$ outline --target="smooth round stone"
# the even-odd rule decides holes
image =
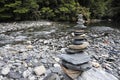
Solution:
[[[83,50],[76,50],[66,49],[65,51],[69,54],[81,53],[83,53]]]
[[[91,69],[92,66],[87,62],[83,64],[79,65],[74,65],[69,63],[65,61],[62,61],[62,65],[67,68],[73,70],[81,71],[85,71]]]
[[[81,50],[86,48],[90,45],[89,44],[88,42],[83,42],[83,44],[79,45],[69,45],[68,48],[70,49]]]
[[[45,67],[43,65],[41,66],[35,67],[34,70],[35,74],[39,76],[40,75],[44,74],[46,71]]]
[[[76,29],[78,30],[74,30],[74,32],[83,33],[86,31],[84,30],[80,30]]]
[[[75,37],[76,36],[84,34],[81,32],[74,32]]]
[[[73,39],[72,44],[77,45],[82,45],[83,44],[83,40],[74,40]]]
[[[88,28],[86,26],[78,24],[79,25],[74,26],[79,29],[83,29]]]

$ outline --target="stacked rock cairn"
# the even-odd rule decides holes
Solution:
[[[89,55],[84,52],[86,51],[84,51],[89,45],[89,44],[86,39],[85,29],[88,27],[84,26],[84,22],[86,21],[83,20],[83,16],[84,15],[80,14],[79,13],[78,18],[77,24],[74,28],[76,29],[73,31],[74,35],[73,40],[71,42],[72,44],[68,46],[69,47],[65,50],[66,54],[63,54],[59,55],[59,57],[61,60],[61,65],[64,72],[64,73],[72,79],[74,80],[78,78],[78,76],[80,76],[83,72],[88,70],[92,68],[91,67],[90,60],[91,60]]]

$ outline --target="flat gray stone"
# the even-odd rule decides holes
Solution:
[[[116,77],[111,74],[104,71],[105,70],[100,69],[96,68],[98,69],[95,68],[93,68],[89,70],[84,72],[83,73],[77,80],[118,80]]]
[[[79,65],[90,61],[90,56],[87,56],[89,55],[82,53],[84,54],[62,54],[58,56],[61,58],[61,59],[74,65]]]
[[[64,61],[62,61],[62,65],[67,68],[73,70],[81,71],[85,71],[91,69],[92,65],[91,67],[90,63],[86,63],[79,65],[73,65]]]
[[[66,50],[67,54],[73,54],[80,53],[84,53],[83,50],[78,50],[66,49],[65,52]]]

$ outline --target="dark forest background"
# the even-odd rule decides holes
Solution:
[[[87,20],[94,19],[113,19],[115,21],[119,21],[120,19],[120,0],[0,0],[0,21],[4,21],[25,20],[37,20],[44,19],[56,21],[76,21],[77,14],[81,13],[83,14],[85,19]]]

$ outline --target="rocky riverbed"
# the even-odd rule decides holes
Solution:
[[[71,32],[74,28],[67,24],[62,24],[50,22],[42,21],[44,22],[36,22],[32,21],[34,22],[8,23],[0,23],[0,80],[47,80],[48,75],[50,80],[54,80],[56,77],[56,80],[69,80],[69,79],[63,72],[60,66],[59,62],[60,60],[57,55],[58,55],[65,52],[66,47],[70,44],[72,37],[72,32]],[[87,53],[91,56],[92,60],[91,61],[92,63],[95,68],[101,68],[120,79],[120,58],[119,60],[120,54],[120,31],[112,28],[103,29],[107,27],[100,28],[98,27],[91,27],[93,28],[89,28],[86,34],[88,35],[87,41],[90,42],[90,46],[85,51],[85,53]]]

